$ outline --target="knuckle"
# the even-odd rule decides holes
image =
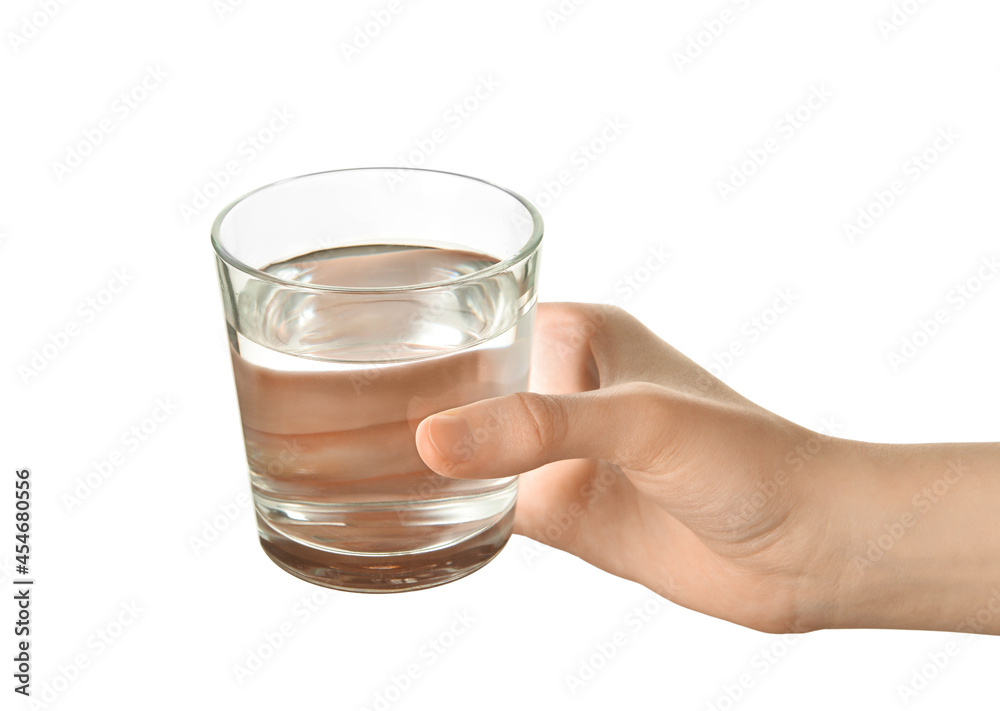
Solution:
[[[609,325],[629,315],[619,307],[608,304],[584,303],[572,303],[566,305],[565,313],[571,321],[575,321],[580,327],[591,332],[600,332],[607,329]]]
[[[559,399],[552,396],[533,393],[516,393],[511,397],[521,417],[527,424],[525,435],[531,438],[531,443],[541,451],[545,451],[560,445],[565,438],[567,429],[567,418],[565,409]]]
[[[619,323],[632,317],[630,314],[622,308],[618,306],[610,304],[584,304],[581,309],[583,318],[596,331],[601,332],[607,329],[611,324]]]
[[[603,313],[603,320],[607,323],[616,325],[620,327],[627,324],[641,324],[642,322],[628,310],[623,307],[612,304],[601,305]]]
[[[631,404],[645,412],[649,412],[658,416],[665,416],[670,407],[668,399],[670,391],[663,386],[655,383],[643,381],[633,381],[621,386],[621,394],[629,399]]]
[[[669,389],[657,384],[648,382],[631,382],[620,386],[620,396],[627,402],[627,410],[633,414],[636,430],[621,438],[618,455],[625,461],[631,462],[637,468],[649,471],[662,469],[673,457],[674,451],[684,435],[679,430],[678,404]]]

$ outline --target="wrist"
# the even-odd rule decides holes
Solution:
[[[858,476],[867,458],[868,444],[814,433],[821,446],[813,466],[796,479],[799,522],[793,534],[799,540],[800,571],[788,628],[794,632],[805,632],[845,626],[841,622],[852,613],[856,591],[852,588],[850,571],[852,553],[857,549],[858,529],[856,515],[849,504],[852,479]]]
[[[803,629],[836,628],[899,628],[1000,632],[1000,533],[990,503],[1000,497],[1000,446],[984,444],[929,445],[889,445],[832,439],[823,465],[808,483],[808,510],[812,510],[814,552],[807,565],[797,618]]]

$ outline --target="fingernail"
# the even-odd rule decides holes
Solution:
[[[463,417],[451,415],[437,415],[432,417],[428,425],[428,434],[432,444],[437,451],[445,460],[455,463],[467,462],[472,459],[474,442],[471,427],[467,420]]]

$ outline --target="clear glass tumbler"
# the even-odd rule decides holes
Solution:
[[[221,211],[212,228],[260,540],[267,555],[283,569],[308,581],[331,588],[371,592],[412,590],[445,583],[477,570],[497,554],[511,535],[517,479],[454,480],[431,473],[416,453],[414,433],[421,419],[448,408],[527,389],[542,221],[536,209],[522,197],[481,180],[445,172],[410,169],[361,168],[311,174],[270,184],[240,198]]]

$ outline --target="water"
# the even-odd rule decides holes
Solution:
[[[240,293],[229,333],[251,480],[262,546],[277,563],[294,574],[330,587],[376,591],[410,589],[439,584],[470,572],[494,557],[509,537],[516,495],[516,479],[454,480],[433,474],[418,457],[413,436],[425,416],[473,401],[526,389],[534,304],[519,304],[515,278],[506,273],[436,292],[418,291],[359,296],[326,292],[302,293],[252,280]],[[311,284],[390,287],[440,281],[483,269],[497,260],[473,252],[380,245],[324,250],[269,266],[265,271],[282,279]]]

